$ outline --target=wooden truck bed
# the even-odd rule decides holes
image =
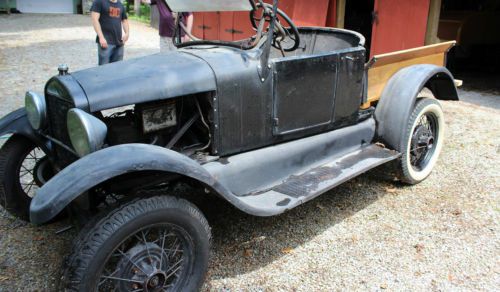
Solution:
[[[370,107],[374,102],[378,101],[386,84],[389,80],[396,72],[405,67],[417,64],[432,64],[440,66],[446,66],[446,53],[456,44],[455,40],[443,43],[416,48],[379,55],[374,56],[366,66],[369,66],[368,77],[368,98],[366,103],[360,107],[364,109]]]

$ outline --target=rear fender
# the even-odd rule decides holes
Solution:
[[[161,147],[143,144],[127,144],[110,147],[90,154],[73,163],[61,171],[38,190],[30,205],[30,219],[33,224],[44,224],[53,218],[75,199],[88,190],[115,177],[128,173],[144,171],[156,171],[173,173],[188,177],[200,182],[224,197],[233,204],[238,205],[229,191],[219,183],[198,163],[184,155]]]
[[[23,136],[29,139],[35,143],[35,144],[43,149],[45,153],[50,153],[50,142],[46,139],[40,135],[36,133],[29,123],[26,112],[24,108],[20,108],[8,114],[1,119],[0,120],[0,136],[11,134],[15,134]]]
[[[406,129],[407,122],[413,109],[419,93],[424,87],[429,88],[437,99],[444,100],[458,100],[458,95],[453,76],[446,68],[434,65],[413,65],[405,68],[397,72],[388,82],[376,107],[375,114],[375,118],[377,122],[377,137],[394,150],[401,151],[402,138]]]

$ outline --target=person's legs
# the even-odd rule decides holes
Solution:
[[[113,47],[115,46],[108,44],[108,47],[104,49],[98,44],[97,43],[98,49],[98,64],[101,65],[107,64],[110,63],[110,59],[113,51]]]
[[[161,37],[160,35],[160,53],[163,53],[171,51],[176,50],[176,48],[173,44],[172,39],[171,37]]]
[[[114,48],[111,55],[110,59],[110,63],[111,63],[123,60],[124,52],[124,47],[123,45],[121,46],[114,46]]]

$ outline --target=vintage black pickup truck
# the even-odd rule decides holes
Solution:
[[[0,119],[0,135],[11,134],[0,150],[0,202],[7,211],[34,224],[43,224],[69,213],[78,222],[86,222],[63,268],[62,289],[85,291],[196,291],[203,285],[209,258],[211,229],[192,195],[222,198],[242,211],[257,216],[277,215],[295,207],[374,167],[393,161],[402,182],[416,184],[428,176],[435,165],[443,144],[444,128],[443,112],[438,100],[458,100],[453,76],[443,66],[446,50],[451,44],[439,45],[374,57],[368,63],[363,36],[355,32],[332,28],[298,27],[279,9],[277,0],[271,5],[258,0],[166,0],[172,11],[248,11],[256,33],[252,38],[234,42],[200,40],[191,35],[192,41],[181,43],[178,32],[174,41],[179,49],[175,52],[153,55],[71,73],[62,65],[59,74],[48,81],[43,95],[27,91],[24,107]],[[181,15],[176,23],[178,31],[182,28]]]

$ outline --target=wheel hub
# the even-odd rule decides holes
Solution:
[[[434,137],[431,131],[426,128],[427,127],[422,126],[418,126],[414,133],[412,140],[412,147],[414,154],[421,154],[432,148],[434,144]]]
[[[159,271],[155,271],[148,277],[144,285],[145,289],[145,291],[155,291],[164,287],[166,283],[166,276],[163,272]]]
[[[121,283],[122,291],[141,289],[146,292],[155,291],[161,291],[167,283],[167,275],[162,271],[165,271],[169,265],[168,260],[168,256],[157,244],[150,242],[143,244],[138,244],[132,248],[123,256],[118,265],[119,277],[129,279],[132,281]]]
[[[46,156],[37,161],[34,167],[33,171],[36,184],[40,187],[46,183],[54,174],[51,163],[48,157]]]
[[[436,132],[434,120],[433,118],[426,115],[421,118],[413,133],[411,141],[410,149],[411,159],[411,165],[418,170],[423,169],[427,164],[434,151],[435,145],[436,143],[435,130]]]

